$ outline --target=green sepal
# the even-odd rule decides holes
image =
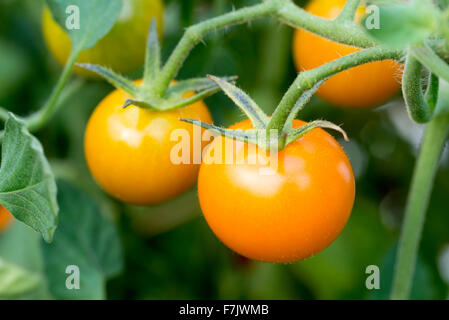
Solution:
[[[237,129],[229,129],[220,127],[202,122],[198,120],[186,119],[180,119],[178,120],[200,126],[205,129],[209,130],[216,134],[224,137],[241,141],[251,144],[256,145],[263,149],[272,151],[277,152],[279,149],[279,140],[283,141],[277,134],[278,131],[274,129],[269,132],[265,129],[249,129],[245,130]]]
[[[207,97],[219,91],[219,88],[215,87],[199,92],[193,96],[184,98],[182,97],[176,97],[169,99],[157,99],[157,101],[149,99],[140,100],[134,99],[127,99],[123,107],[125,108],[131,105],[135,105],[147,109],[155,111],[167,111],[176,109],[184,107],[190,105]]]
[[[257,129],[241,130],[237,130],[224,128],[213,125],[197,120],[189,119],[184,119],[182,118],[178,120],[202,127],[203,128],[212,131],[212,132],[224,137],[231,138],[241,141],[253,144],[257,144]]]
[[[254,127],[258,129],[266,128],[269,122],[269,118],[259,106],[243,91],[232,84],[222,79],[209,75],[208,77],[216,83],[225,93],[248,117],[251,121]]]
[[[131,99],[127,99],[122,107],[122,108],[126,108],[130,106],[130,105],[134,105],[139,107],[153,111],[159,111],[161,110],[157,107],[158,103],[146,101]]]
[[[152,18],[151,26],[149,32],[147,41],[145,62],[144,73],[144,87],[148,89],[154,79],[155,80],[160,71],[161,65],[161,50],[157,31],[156,20]]]
[[[193,78],[191,79],[183,80],[176,83],[170,86],[167,91],[166,96],[169,99],[173,97],[182,97],[186,93],[192,91],[197,92],[211,89],[215,88],[219,89],[219,85],[212,80],[208,78]],[[235,82],[238,76],[232,76],[228,77],[222,77],[221,79],[225,81]]]
[[[304,125],[298,128],[292,130],[287,134],[286,145],[288,145],[299,139],[311,131],[317,128],[324,128],[331,129],[335,130],[339,132],[343,135],[345,141],[349,141],[348,137],[345,131],[340,127],[328,121],[321,120],[317,120],[312,122],[311,122]]]
[[[99,75],[106,80],[115,87],[121,89],[129,94],[134,97],[138,97],[140,93],[140,88],[127,78],[116,73],[110,69],[99,65],[84,63],[77,63],[76,65],[80,67],[95,73]]]

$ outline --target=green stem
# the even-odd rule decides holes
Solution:
[[[427,126],[423,139],[420,152],[415,169],[411,187],[406,208],[405,215],[400,237],[391,296],[391,299],[400,300],[407,299],[410,294],[417,255],[426,212],[430,198],[434,180],[438,167],[440,157],[447,137],[449,132],[449,114],[436,116]]]
[[[290,1],[288,1],[285,5],[281,6],[277,13],[278,18],[285,23],[297,28],[301,28],[333,41],[362,48],[372,47],[378,45],[378,43],[367,35],[364,31],[353,22],[343,21],[343,22],[339,19],[331,21],[310,14]]]
[[[53,116],[57,109],[61,104],[58,103],[59,98],[66,84],[70,77],[73,68],[79,56],[80,52],[78,49],[77,51],[73,51],[67,61],[59,79],[48,100],[46,104],[38,111],[27,119],[27,125],[28,129],[32,132],[40,129]]]
[[[411,119],[418,123],[426,123],[432,118],[433,112],[426,100],[423,93],[421,82],[422,71],[423,67],[421,63],[409,52],[406,61],[402,81],[402,90],[408,113]]]
[[[200,42],[204,36],[212,31],[219,29],[253,20],[259,17],[267,16],[275,11],[278,1],[269,0],[260,4],[231,12],[218,17],[207,20],[187,28],[182,38],[172,53],[167,62],[164,66],[158,78],[153,85],[152,94],[159,96],[163,96],[170,82],[176,75],[179,69],[194,46]]]
[[[442,59],[440,57],[434,50],[426,45],[419,46],[414,46],[410,48],[410,53],[428,69],[433,73],[438,76],[449,82],[449,65]]]
[[[348,0],[343,9],[337,18],[337,21],[349,21],[353,22],[355,15],[360,4],[360,0]]]
[[[403,50],[391,49],[379,46],[377,47],[370,48],[343,57],[323,65],[317,68],[302,72],[298,76],[286,93],[282,99],[279,105],[274,112],[267,129],[283,129],[291,112],[297,101],[305,91],[312,89],[318,82],[323,80],[342,71],[367,63],[387,59],[400,59],[403,55]]]
[[[253,6],[240,9],[209,20],[204,21],[187,28],[182,38],[172,53],[159,75],[158,79],[154,82],[152,90],[153,95],[161,97],[165,94],[170,82],[176,75],[181,66],[194,46],[200,42],[204,36],[213,31],[234,25],[239,24],[263,17],[273,15],[282,21],[295,27],[301,28],[320,35],[334,41],[346,44],[365,48],[375,46],[377,43],[364,33],[362,29],[352,22],[331,21],[311,15],[301,8],[296,5],[290,0],[266,0],[263,2]],[[351,0],[351,7],[347,11],[351,11],[356,1]]]

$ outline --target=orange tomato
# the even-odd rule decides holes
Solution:
[[[13,217],[11,213],[4,207],[0,205],[0,232],[4,231],[10,226],[13,221]]]
[[[161,112],[155,112],[134,106],[122,108],[126,100],[132,98],[125,92],[121,90],[115,90],[101,101],[90,118],[85,133],[85,154],[88,166],[93,176],[102,188],[115,197],[125,202],[140,205],[147,205],[154,204],[169,200],[190,188],[195,184],[200,164],[194,164],[193,159],[188,163],[174,164],[171,159],[172,149],[180,142],[178,138],[170,138],[175,129],[182,129],[189,134],[190,142],[190,154],[193,158],[193,151],[194,125],[179,121],[179,117],[200,120],[207,123],[212,123],[211,116],[205,104],[200,101],[186,107],[171,111]],[[141,80],[136,84],[141,85]]]
[[[241,255],[256,260],[281,263],[297,261],[311,256],[322,250],[335,240],[346,224],[352,209],[355,193],[355,185],[351,165],[342,148],[333,137],[322,129],[315,129],[278,153],[278,163],[275,167],[263,162],[269,160],[269,154],[261,156],[266,158],[256,163],[249,160],[258,153],[257,146],[229,141],[234,148],[234,162],[224,164],[230,148],[225,149],[214,163],[210,160],[215,152],[226,145],[226,138],[218,137],[208,147],[200,169],[198,184],[199,200],[205,219],[217,237],[227,246]],[[247,120],[230,127],[234,129],[248,129],[252,127],[251,122]],[[294,127],[302,126],[306,122],[295,120]],[[271,174],[261,174],[261,169],[273,170]]]
[[[376,106],[390,99],[400,87],[401,64],[391,60],[383,60],[362,65],[342,72],[332,77],[323,84],[317,92],[317,96],[334,105],[351,108],[363,108]],[[293,44],[293,53],[294,61],[298,71],[310,70],[344,56],[359,51],[360,49],[334,42],[303,30],[298,29],[295,33]],[[306,7],[306,11],[314,15],[330,20],[336,18],[345,5],[346,0],[312,0]],[[363,17],[364,8],[358,10],[356,19]]]
[[[144,61],[146,42],[148,32],[152,19],[155,19],[157,23],[159,34],[162,35],[164,7],[162,0],[127,0],[123,2],[122,10],[115,24],[108,34],[101,39],[94,47],[83,51],[80,56],[77,62],[98,64],[106,66],[119,73],[127,73],[134,70],[143,65]],[[50,51],[58,62],[62,65],[66,63],[71,51],[71,42],[69,37],[66,33],[52,17],[48,7],[43,10],[42,23],[42,27],[44,39]],[[96,74],[79,67],[75,67],[73,72],[86,78],[99,78]]]

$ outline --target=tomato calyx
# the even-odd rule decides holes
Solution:
[[[312,121],[298,128],[293,128],[293,122],[299,112],[308,102],[323,81],[320,82],[311,89],[303,93],[296,103],[289,115],[285,123],[279,128],[271,126],[271,118],[253,101],[249,95],[224,79],[209,75],[208,78],[216,83],[224,92],[248,117],[253,125],[254,129],[240,130],[228,129],[190,119],[180,119],[180,120],[200,126],[222,136],[233,139],[256,145],[271,152],[279,151],[283,149],[288,145],[299,139],[311,131],[316,128],[324,128],[336,130],[341,133],[346,141],[348,141],[348,137],[343,129],[329,121],[321,120]]]
[[[146,50],[143,83],[141,86],[136,85],[133,81],[121,75],[106,67],[87,63],[78,63],[77,66],[95,73],[106,80],[115,87],[128,93],[134,98],[126,100],[123,106],[124,108],[133,105],[154,111],[168,111],[184,107],[192,104],[214,94],[220,90],[220,87],[213,81],[207,78],[197,78],[180,81],[170,86],[163,96],[153,93],[153,85],[161,70],[161,50],[155,20],[153,20],[150,29],[148,37]],[[230,81],[234,81],[237,77],[234,76],[230,77],[224,77],[223,80]]]

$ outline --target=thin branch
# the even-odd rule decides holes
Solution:
[[[340,13],[336,20],[338,22],[349,21],[353,22],[357,11],[360,4],[360,0],[348,0],[345,5],[343,9]]]
[[[367,63],[387,59],[400,59],[403,55],[403,51],[398,49],[396,50],[386,48],[382,46],[370,48],[351,54],[325,64],[317,68],[300,73],[294,82],[283,97],[279,105],[276,109],[267,128],[270,129],[279,128],[285,124],[291,112],[299,98],[304,92],[311,89],[319,82],[340,72]]]
[[[422,65],[411,53],[409,53],[406,62],[402,82],[402,88],[404,99],[406,103],[407,110],[411,119],[418,123],[427,123],[432,117],[433,111],[425,99],[421,83]]]

